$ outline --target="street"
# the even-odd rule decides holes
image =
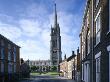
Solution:
[[[64,77],[54,76],[40,75],[38,76],[32,76],[29,78],[25,79],[21,81],[18,82],[77,82],[72,80],[66,79]]]

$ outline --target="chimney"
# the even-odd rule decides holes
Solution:
[[[79,53],[79,46],[77,50],[77,56]]]
[[[65,53],[64,59],[66,59],[66,55]]]
[[[72,55],[74,55],[74,51],[72,51]]]

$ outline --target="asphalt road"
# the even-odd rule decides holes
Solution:
[[[42,75],[38,76],[31,76],[31,78],[28,78],[21,81],[19,82],[76,82],[74,80],[70,80],[62,77],[56,76],[49,76]]]

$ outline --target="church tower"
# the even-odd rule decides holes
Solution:
[[[57,21],[57,17],[56,4],[55,5],[55,13],[54,22],[54,26],[51,26],[51,35],[50,48],[50,55],[51,65],[58,66],[60,65],[58,64],[62,61],[61,52],[61,42],[60,29],[59,25]]]

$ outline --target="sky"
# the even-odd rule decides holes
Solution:
[[[13,42],[21,47],[20,50],[20,58],[22,58],[25,60],[45,60],[50,59],[50,40],[51,24],[53,27],[54,23],[54,3],[56,3],[57,8],[58,22],[60,26],[61,34],[61,42],[62,58],[64,58],[65,53],[67,56],[68,57],[72,55],[72,51],[76,51],[80,44],[79,41],[80,40],[79,35],[81,30],[82,20],[84,12],[86,1],[87,0],[0,0],[0,34],[1,34],[6,37]]]

